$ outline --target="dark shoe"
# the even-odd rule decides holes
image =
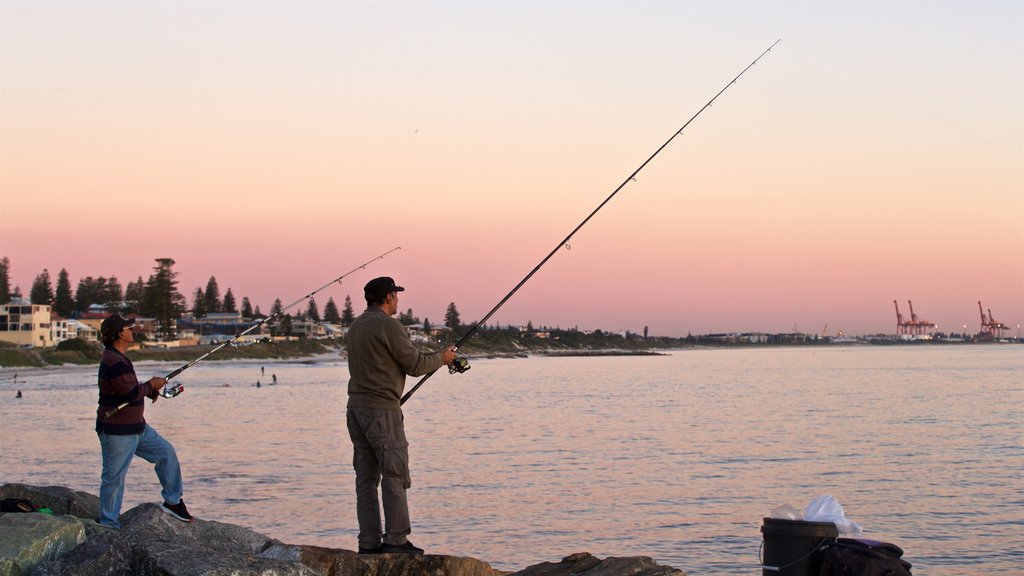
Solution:
[[[358,547],[358,554],[363,555],[369,555],[380,554],[382,553],[381,546],[378,546],[374,548],[368,548]]]
[[[393,545],[385,543],[381,545],[380,552],[383,553],[394,553],[415,554],[424,555],[424,550],[415,546],[411,542],[407,541],[406,543],[399,545]]]
[[[174,505],[164,502],[160,505],[161,510],[171,515],[178,520],[185,522],[191,522],[193,518],[188,511],[183,500],[180,500],[179,504]]]

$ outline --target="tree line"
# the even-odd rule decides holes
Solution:
[[[178,274],[173,268],[175,261],[171,258],[157,258],[152,272],[145,282],[141,276],[123,288],[116,276],[102,277],[87,276],[80,279],[76,289],[72,292],[69,272],[64,267],[59,271],[55,287],[48,269],[44,269],[33,281],[29,294],[30,303],[51,305],[55,313],[65,318],[76,318],[94,305],[126,314],[133,313],[156,319],[165,338],[171,336],[172,321],[180,318],[187,310],[195,318],[202,318],[212,313],[240,313],[243,318],[256,319],[269,317],[261,313],[258,305],[254,308],[247,297],[242,298],[240,308],[232,289],[228,287],[222,298],[215,276],[211,276],[205,288],[199,287],[194,290],[191,308],[178,289]],[[354,320],[355,316],[350,296],[346,295],[340,312],[332,297],[325,304],[322,316],[314,298],[310,297],[304,313],[297,315],[306,320],[349,326]],[[4,256],[0,260],[0,305],[24,298],[19,287],[10,287],[10,260]],[[290,333],[292,316],[283,313],[283,305],[279,297],[274,302],[269,315],[281,317],[280,333]],[[463,326],[455,303],[450,303],[445,311],[444,325],[455,332]],[[409,309],[398,314],[398,320],[405,325],[419,325],[421,320]],[[425,331],[432,329],[428,318],[422,323]]]

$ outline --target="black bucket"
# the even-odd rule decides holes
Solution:
[[[769,518],[764,518],[762,527],[763,541],[762,576],[817,576],[820,571],[824,545],[834,542],[838,535],[836,524],[829,522],[815,522]]]

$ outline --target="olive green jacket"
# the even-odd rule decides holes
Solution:
[[[396,319],[388,315],[379,306],[370,306],[350,326],[346,337],[350,378],[348,385],[348,407],[359,407],[389,409],[401,409],[400,399],[404,391],[406,375],[421,376],[439,369],[443,362],[441,352],[422,352],[411,341],[404,326]]]

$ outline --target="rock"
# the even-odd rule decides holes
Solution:
[[[272,541],[269,537],[234,525],[196,519],[189,523],[182,522],[165,513],[155,504],[143,504],[124,514],[121,519],[122,525],[121,536],[128,541],[133,552],[132,573],[166,576],[216,576],[220,575],[245,576],[322,576],[318,572],[300,563],[256,556]]]
[[[38,507],[47,507],[56,515],[69,515],[95,521],[99,516],[99,498],[95,495],[58,486],[38,487],[19,484],[6,484],[0,487],[0,498],[16,498],[28,500]]]
[[[261,552],[259,556],[298,562],[317,570],[326,576],[413,576],[423,575],[449,576],[503,576],[509,573],[493,569],[488,563],[472,558],[438,555],[381,554],[377,555],[360,555],[352,551],[303,545],[297,546],[274,542]]]
[[[583,551],[566,557],[559,563],[541,563],[511,574],[510,576],[567,576],[571,575],[590,576],[649,576],[678,575],[686,576],[686,572],[667,566],[661,565],[646,556],[620,557],[611,557],[601,560]]]
[[[0,563],[0,574],[27,574],[40,563],[56,558],[75,548],[86,539],[86,530],[81,520],[70,516],[53,516],[37,513],[1,513],[0,518]]]
[[[108,531],[91,538],[68,553],[55,560],[45,561],[39,564],[32,572],[32,576],[60,576],[73,574],[77,576],[102,576],[126,574],[132,574],[132,550],[130,544],[115,531]]]
[[[97,525],[92,519],[98,516],[98,497],[55,486],[41,488],[16,484],[0,485],[0,494],[5,498],[21,498],[52,509],[57,516],[34,513],[0,513],[0,576],[381,576],[506,576],[511,573],[494,569],[487,563],[476,559],[442,555],[415,555],[395,554],[361,555],[349,550],[285,544],[256,532],[234,525],[198,519],[186,524],[161,511],[158,504],[142,504],[121,515],[122,530],[118,531]],[[648,557],[613,557],[602,560],[586,552],[570,555],[558,563],[541,563],[516,572],[510,576],[641,576],[686,575],[680,570],[658,564]]]

